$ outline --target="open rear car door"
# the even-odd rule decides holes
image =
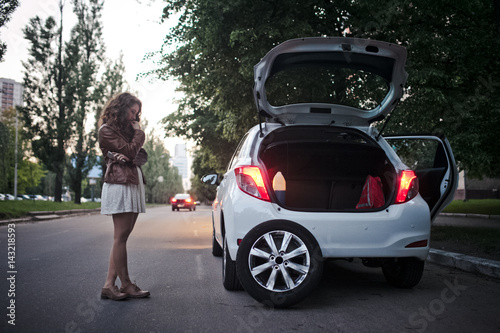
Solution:
[[[385,136],[386,141],[391,145],[404,164],[416,172],[419,182],[419,191],[424,200],[428,203],[431,216],[431,221],[453,200],[458,184],[458,172],[453,154],[451,148],[447,139],[443,137],[415,135],[408,136]]]

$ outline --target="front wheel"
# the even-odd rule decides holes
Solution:
[[[292,306],[307,297],[316,287],[321,279],[323,268],[323,262],[320,249],[315,239],[306,229],[295,223],[288,221],[274,221],[260,224],[249,232],[241,242],[237,258],[237,272],[244,289],[257,301],[281,308]]]
[[[386,263],[382,266],[382,270],[387,282],[391,285],[400,288],[411,288],[417,285],[421,279],[423,274],[425,261],[420,260],[416,258],[396,258]]]

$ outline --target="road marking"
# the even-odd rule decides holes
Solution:
[[[203,279],[204,271],[202,264],[202,256],[200,255],[196,255],[196,259],[197,277],[198,280],[202,280]]]

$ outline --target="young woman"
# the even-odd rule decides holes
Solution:
[[[142,149],[145,139],[145,134],[140,128],[139,123],[142,105],[139,99],[128,93],[120,93],[110,100],[105,107],[100,118],[99,145],[105,159],[107,167],[105,173],[101,199],[101,214],[112,215],[114,226],[114,240],[110,255],[108,272],[105,284],[101,292],[101,297],[114,300],[121,300],[127,298],[139,298],[148,297],[150,293],[141,289],[131,281],[128,270],[126,242],[135,225],[139,213],[145,212],[145,192],[144,187],[145,181],[141,167],[147,160],[147,153]],[[121,282],[121,288],[116,287],[115,282],[118,276]]]

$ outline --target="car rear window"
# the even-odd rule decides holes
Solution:
[[[305,103],[322,103],[343,105],[357,108],[363,110],[371,110],[381,103],[386,96],[389,88],[387,80],[375,73],[371,72],[369,68],[345,67],[345,63],[340,64],[324,56],[313,62],[302,62],[294,60],[293,64],[282,64],[273,68],[273,72],[266,82],[267,101],[274,106],[280,106]]]

